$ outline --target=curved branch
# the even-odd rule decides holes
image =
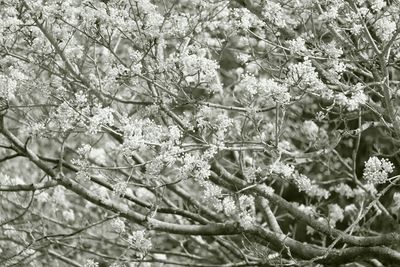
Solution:
[[[329,225],[321,222],[304,213],[292,204],[283,198],[275,194],[265,191],[261,185],[258,185],[251,188],[253,192],[269,200],[270,202],[287,211],[295,217],[305,222],[316,230],[329,236],[334,238],[339,237],[345,242],[357,246],[376,246],[397,243],[395,244],[400,244],[400,234],[395,232],[374,236],[370,236],[366,237],[362,236],[353,236],[336,229],[329,227]],[[213,166],[215,170],[219,171],[223,178],[236,185],[240,189],[244,188],[247,186],[246,182],[236,177],[230,173],[221,165],[217,162],[214,162]]]

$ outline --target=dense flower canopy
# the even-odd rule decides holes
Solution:
[[[0,8],[0,266],[306,266],[359,264],[356,266],[400,266],[400,195],[399,191],[400,143],[400,1],[366,0],[173,0],[1,0]]]

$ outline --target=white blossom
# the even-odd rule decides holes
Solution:
[[[16,238],[14,237],[18,236],[18,232],[16,230],[14,226],[7,224],[3,225],[2,227],[4,230],[4,235],[10,238]]]
[[[344,218],[344,212],[342,208],[337,204],[330,204],[328,205],[329,213],[329,222],[332,227],[334,227],[338,221],[342,221]]]
[[[350,186],[346,184],[342,183],[339,184],[329,189],[337,193],[342,196],[346,197],[347,198],[351,198],[355,196],[354,192]]]
[[[100,131],[102,126],[113,126],[114,124],[114,118],[113,116],[114,110],[108,107],[104,108],[103,108],[99,106],[97,107],[92,109],[93,116],[89,118],[88,132],[92,134],[96,134]]]
[[[311,62],[306,56],[304,62],[289,65],[289,71],[287,81],[289,85],[295,85],[303,89],[309,89],[313,92],[322,92],[326,91],[326,87],[318,77],[318,73],[315,71],[315,67],[313,67]]]
[[[308,190],[306,192],[307,195],[311,197],[315,197],[321,199],[325,199],[329,198],[330,194],[331,193],[327,190],[321,187],[316,184],[312,184]]]
[[[239,205],[240,209],[239,218],[240,224],[244,229],[248,229],[254,225],[255,223],[255,215],[254,196],[242,195],[239,198]]]
[[[152,248],[152,244],[150,239],[146,237],[146,231],[144,230],[140,230],[132,232],[132,234],[128,236],[128,241],[129,245],[143,253],[145,253]]]
[[[374,156],[369,158],[365,165],[363,176],[369,183],[376,184],[380,184],[384,183],[388,181],[388,175],[394,171],[394,167],[392,163],[388,160],[383,158],[382,159],[378,159],[378,158]]]
[[[377,20],[374,24],[374,26],[377,30],[377,34],[381,37],[383,41],[389,41],[393,36],[393,35],[397,28],[396,23],[395,21],[391,19],[390,14],[387,13],[382,16],[381,16],[379,20]]]
[[[343,52],[342,48],[338,47],[335,41],[333,41],[322,45],[321,47],[323,50],[328,56],[336,59],[340,57],[343,53]]]
[[[310,189],[311,185],[311,180],[306,176],[302,174],[301,174],[294,178],[294,182],[296,186],[297,186],[300,191],[308,191]]]
[[[114,194],[119,197],[123,197],[125,194],[127,190],[128,183],[124,181],[123,181],[115,183],[113,186],[112,186]]]
[[[46,192],[42,192],[38,194],[36,198],[37,199],[39,203],[47,203],[45,202],[49,201],[50,197],[48,193]]]
[[[307,215],[310,216],[314,216],[316,213],[317,215],[316,208],[315,206],[311,206],[302,204],[301,203],[298,207],[299,210],[303,212]],[[295,204],[297,204],[296,202]]]
[[[357,212],[358,209],[355,204],[351,203],[353,204],[346,205],[344,209],[344,214],[347,216],[353,216],[358,213]]]
[[[262,10],[262,14],[264,18],[276,25],[278,27],[284,28],[286,25],[286,15],[284,14],[284,10],[281,5],[282,4],[271,1],[265,1],[265,4]]]
[[[196,54],[188,54],[182,56],[180,60],[183,65],[182,71],[186,81],[190,84],[196,84],[199,82],[203,82],[209,85],[215,85],[219,83],[219,79],[217,71],[219,69],[219,65],[216,61],[208,59],[203,56]],[[216,89],[214,91],[218,92],[217,87],[208,87]]]
[[[274,162],[270,167],[270,171],[273,173],[280,175],[282,175],[286,178],[290,178],[294,172],[294,166],[286,164],[282,162],[278,161],[279,162]]]
[[[87,259],[85,262],[84,267],[98,267],[99,265],[99,263],[94,261],[93,259]]]
[[[204,184],[205,189],[204,192],[203,198],[206,199],[214,197],[218,197],[221,196],[222,190],[222,188],[216,185],[215,184],[208,181],[207,180]]]
[[[233,215],[236,211],[236,205],[234,199],[232,197],[228,196],[229,197],[225,197],[222,202],[224,212],[229,216],[229,215]]]
[[[319,131],[319,129],[318,125],[313,122],[314,121],[307,120],[303,122],[303,126],[302,129],[308,140],[313,141],[314,141],[317,139]]]
[[[360,106],[365,105],[368,99],[367,95],[364,93],[362,84],[361,83],[357,83],[354,87],[351,92],[351,96],[347,97],[344,93],[338,93],[335,97],[336,101],[341,105],[346,107],[349,111],[353,111],[359,108]]]
[[[295,39],[287,41],[288,45],[288,49],[289,48],[291,53],[295,53],[300,54],[307,51],[306,44],[305,46],[305,41],[302,37],[298,37]]]
[[[371,8],[376,12],[380,11],[380,10],[386,6],[386,4],[384,0],[370,0],[371,4]]]
[[[121,218],[117,217],[118,218],[114,218],[111,222],[111,226],[112,230],[118,233],[124,233],[125,231],[125,224],[123,220]]]
[[[74,210],[70,209],[66,210],[63,210],[62,212],[63,218],[67,221],[74,221],[75,219],[75,215]]]

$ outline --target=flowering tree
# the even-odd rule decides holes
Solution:
[[[400,195],[399,190],[400,104],[400,1],[366,0],[241,0],[153,0],[42,0],[1,0],[0,8],[0,266],[308,266],[356,263],[360,266],[400,266]]]

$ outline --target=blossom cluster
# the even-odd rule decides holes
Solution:
[[[306,56],[304,61],[296,64],[291,64],[289,67],[289,71],[287,77],[287,83],[291,86],[295,86],[303,90],[308,90],[312,92],[316,92],[326,94],[327,89],[325,84],[319,79],[319,76],[311,62]]]
[[[278,83],[278,82],[272,79],[260,79],[249,73],[245,73],[247,74],[242,75],[242,78],[240,82],[237,86],[237,90],[247,92],[250,98],[256,98],[260,101],[265,103],[265,102],[269,103],[273,99],[273,103],[277,103],[281,105],[286,105],[290,102],[291,96],[288,89],[286,85],[282,83]]]
[[[89,119],[88,132],[92,134],[96,134],[100,131],[102,126],[113,126],[114,124],[114,118],[113,116],[114,110],[108,107],[102,108],[104,107],[99,106],[92,108],[92,115]]]
[[[121,124],[120,128],[123,132],[124,138],[124,142],[121,147],[124,154],[131,155],[134,151],[138,150],[142,150],[146,149],[149,145],[156,144],[160,143],[163,136],[163,131],[161,126],[156,124],[155,122],[148,118],[143,119],[135,118],[121,117]]]
[[[339,93],[335,95],[335,100],[341,105],[347,108],[347,110],[352,111],[358,109],[367,102],[368,98],[366,94],[365,94],[363,90],[363,86],[359,83],[354,86],[350,93],[350,97],[348,97],[343,93]]]
[[[189,87],[194,88],[198,86],[206,87],[208,91],[213,92],[222,92],[222,85],[220,81],[218,70],[220,66],[216,61],[208,58],[207,56],[208,52],[207,49],[196,46],[189,46],[184,50],[179,53],[172,54],[168,57],[167,62],[168,66],[173,69],[179,66],[179,70],[182,74],[185,80]]]
[[[243,30],[247,30],[251,28],[251,27],[262,26],[264,23],[254,14],[248,10],[244,8],[235,8],[231,10],[230,9],[230,14],[234,23],[235,28]]]
[[[237,208],[237,207],[234,200],[231,196],[227,196],[229,197],[225,197],[222,202],[223,211],[224,211],[226,215],[231,216],[235,214],[236,214]]]
[[[247,229],[251,227],[255,224],[255,211],[254,196],[242,195],[239,198],[239,205],[240,209],[239,218],[240,225],[245,229]]]
[[[286,178],[290,178],[295,172],[294,166],[286,164],[280,161],[276,161],[278,162],[274,162],[270,167],[270,171],[275,174],[282,175]]]
[[[95,261],[93,260],[95,259],[88,259],[84,262],[86,263],[82,266],[87,267],[98,267],[99,265],[99,263]]]
[[[295,39],[287,41],[288,47],[289,48],[291,53],[303,54],[303,53],[307,51],[306,43],[305,39],[299,36]]]
[[[329,213],[329,222],[330,226],[335,227],[336,223],[342,221],[344,218],[344,212],[342,208],[337,204],[330,204],[328,205]]]
[[[384,41],[388,41],[392,38],[395,31],[396,31],[397,25],[396,27],[396,22],[392,19],[390,14],[389,13],[383,14],[379,20],[378,19],[374,25],[376,27],[377,33],[382,39]]]
[[[123,197],[126,193],[128,188],[128,183],[125,181],[120,181],[112,185],[113,190],[113,194],[114,194],[119,197]]]
[[[283,28],[287,25],[287,21],[286,20],[290,18],[285,14],[284,8],[282,7],[280,3],[275,2],[271,1],[267,1],[263,7],[262,12],[263,17],[268,21],[272,23],[278,27]]]
[[[310,178],[303,174],[297,174],[299,175],[294,175],[293,179],[293,183],[296,185],[300,192],[303,191],[309,196],[311,197],[315,197],[321,199],[326,199],[330,196],[330,192],[314,183],[312,182]]]
[[[91,149],[91,145],[85,144],[78,148],[78,150],[79,158],[75,159],[72,160],[72,163],[78,166],[79,170],[76,174],[76,178],[77,180],[86,181],[90,180],[90,166],[89,157]]]
[[[369,158],[365,165],[363,176],[366,181],[373,184],[379,184],[386,183],[388,180],[388,175],[394,171],[394,167],[392,163],[388,160],[384,158],[380,159],[375,156]]]
[[[196,121],[199,128],[206,130],[211,130],[214,134],[211,143],[218,146],[223,146],[223,142],[226,134],[232,125],[233,121],[226,112],[215,112],[212,108],[204,106],[197,112],[196,117]]]
[[[308,121],[304,121],[303,125],[303,129],[302,129],[308,140],[313,141],[314,141],[317,139],[319,131],[319,128],[317,124],[316,124],[312,121],[306,120]]]
[[[120,218],[118,217],[114,219],[111,222],[111,227],[113,230],[114,231],[118,233],[124,233],[125,231],[125,225],[124,221]]]
[[[132,232],[132,234],[128,236],[128,242],[132,248],[139,250],[141,253],[145,253],[152,248],[152,243],[149,237],[147,237],[147,232],[144,230],[140,230]]]

